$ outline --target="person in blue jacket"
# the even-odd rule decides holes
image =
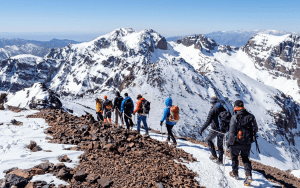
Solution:
[[[127,130],[129,130],[131,125],[133,127],[132,115],[134,110],[134,105],[132,100],[128,95],[128,93],[126,93],[124,94],[125,98],[122,102],[121,107],[121,117],[124,111],[124,118],[127,128]]]
[[[177,123],[168,121],[170,119],[168,119],[170,115],[170,109],[172,106],[172,100],[171,98],[167,98],[165,102],[166,107],[164,111],[163,117],[160,123],[161,127],[162,126],[164,121],[166,120],[166,127],[168,132],[168,136],[166,141],[170,142],[170,138],[172,139],[173,143],[171,144],[176,145],[177,145],[177,144],[176,140],[172,132],[172,130],[173,126]]]

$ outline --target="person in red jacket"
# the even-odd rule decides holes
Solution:
[[[135,116],[135,113],[138,113],[137,118],[137,129],[139,134],[140,132],[140,127],[141,125],[140,124],[142,120],[146,131],[145,135],[148,136],[149,136],[147,123],[146,120],[147,117],[146,114],[143,113],[143,109],[142,102],[145,101],[145,97],[144,99],[140,93],[137,97],[138,100],[136,110],[135,108],[134,114]]]

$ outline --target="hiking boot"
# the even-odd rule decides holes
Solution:
[[[172,145],[176,147],[177,145],[177,143],[173,142]]]
[[[223,160],[217,159],[216,163],[220,165],[223,165]]]
[[[138,134],[140,134],[140,130],[137,130]]]
[[[244,183],[245,186],[249,186],[252,181],[252,176],[250,175],[246,175],[246,177]]]
[[[212,155],[208,158],[211,160],[215,162],[217,162],[218,158]]]
[[[145,136],[149,136],[149,133],[147,129],[145,135]]]
[[[170,142],[170,139],[168,138],[167,137],[166,142]]]
[[[229,173],[231,177],[235,178],[237,181],[239,179],[238,175],[233,173],[232,171]]]

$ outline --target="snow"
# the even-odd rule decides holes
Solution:
[[[290,35],[291,34],[287,34],[282,36],[278,36],[267,34],[258,34],[251,40],[253,41],[257,44],[265,44],[267,46],[273,46],[278,45],[283,41],[287,40],[287,39]]]
[[[77,165],[79,161],[79,156],[84,153],[82,151],[66,150],[63,149],[73,147],[73,145],[61,144],[48,143],[45,137],[51,137],[43,132],[48,128],[48,125],[44,119],[36,118],[26,118],[26,116],[38,112],[33,110],[28,110],[17,113],[7,110],[1,110],[0,112],[1,122],[5,124],[0,126],[0,179],[5,177],[3,171],[14,167],[18,167],[20,169],[26,169],[31,168],[43,162],[48,161],[55,164],[60,163],[58,160],[58,157],[66,154],[73,161],[70,163],[65,163],[66,166],[73,168]],[[36,152],[32,152],[26,147],[31,141],[35,141],[43,150]],[[19,126],[12,125],[8,125],[12,119],[23,122],[23,125]],[[50,177],[49,175],[45,175],[46,179],[42,180],[55,179],[54,177]],[[45,150],[51,150],[51,152],[46,152]],[[38,180],[35,177],[34,180]]]
[[[29,181],[31,182],[42,181],[46,181],[48,185],[49,184],[55,184],[56,187],[58,187],[58,185],[68,185],[70,184],[66,182],[57,178],[51,174],[42,174],[44,175],[39,175],[33,176],[33,178]]]
[[[300,169],[296,170],[292,170],[291,174],[292,174],[296,177],[300,179]]]

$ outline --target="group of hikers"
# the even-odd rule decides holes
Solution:
[[[199,134],[202,136],[203,131],[210,125],[208,136],[206,138],[211,154],[210,159],[218,164],[223,164],[223,157],[224,153],[223,144],[224,138],[228,135],[226,143],[230,151],[232,163],[232,170],[229,175],[235,179],[239,179],[238,170],[239,163],[238,158],[239,154],[241,154],[246,176],[244,183],[247,187],[252,181],[252,167],[249,158],[251,149],[251,145],[256,139],[256,134],[258,131],[258,127],[254,115],[250,113],[245,109],[243,101],[239,100],[235,101],[234,106],[233,115],[223,107],[223,106],[215,96],[210,99],[211,107],[207,117],[207,120],[201,128]],[[137,114],[137,130],[139,134],[142,121],[146,131],[145,136],[149,136],[147,121],[147,116],[150,110],[150,102],[145,99],[141,94],[137,95],[137,105],[135,110],[134,108],[134,104],[131,98],[125,93],[123,98],[117,90],[114,101],[108,100],[106,94],[104,97],[104,101],[100,99],[96,98],[96,112],[98,121],[102,121],[111,123],[111,115],[115,110],[115,124],[118,125],[118,118],[124,127],[124,120],[128,131],[133,126],[132,115]],[[172,132],[172,129],[179,119],[179,107],[172,104],[172,99],[168,97],[165,101],[166,106],[160,124],[162,127],[164,120],[168,132],[167,143],[172,139],[172,145],[176,146],[177,144],[176,140]],[[213,139],[217,138],[218,156],[213,143]]]

